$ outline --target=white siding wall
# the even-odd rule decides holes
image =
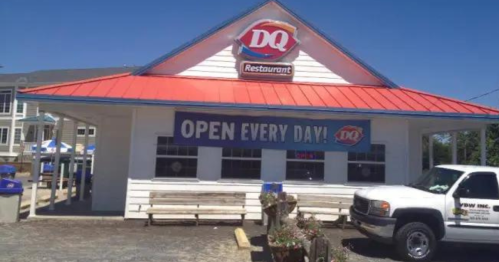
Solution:
[[[125,218],[146,218],[145,211],[147,207],[149,192],[154,191],[172,190],[177,191],[224,191],[247,192],[247,201],[248,219],[260,219],[261,214],[258,196],[261,189],[261,181],[233,181],[221,180],[221,161],[222,153],[220,148],[206,147],[200,147],[198,153],[198,163],[197,180],[154,179],[156,140],[157,135],[173,135],[174,110],[167,108],[149,108],[137,109],[134,124],[132,147],[134,148],[130,157],[133,161],[129,171],[127,202]],[[406,120],[388,119],[372,119],[372,143],[386,143],[386,184],[401,184],[407,182],[408,172],[407,158],[408,134],[408,126]],[[325,184],[284,182],[284,190],[291,194],[301,193],[352,196],[355,190],[367,185],[347,184],[347,152],[326,152],[325,179]],[[265,149],[262,153],[262,181],[285,181],[286,153],[282,150],[269,150]],[[203,216],[200,218],[239,218],[227,216]],[[191,216],[173,216],[177,218],[194,218]],[[325,219],[334,219],[334,217],[321,217]],[[252,112],[253,116],[258,112]],[[331,120],[336,117],[330,116]],[[316,117],[327,117],[324,115]]]
[[[185,76],[211,77],[230,78],[234,79],[239,78],[239,73],[238,73],[240,60],[239,62],[233,54],[233,46],[229,46],[188,69],[179,73],[178,75]],[[293,80],[299,82],[313,82],[324,83],[349,84],[349,82],[336,74],[303,51],[299,51],[298,55],[292,63],[295,69]]]

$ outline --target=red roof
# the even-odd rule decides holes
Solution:
[[[465,117],[476,117],[494,119],[499,119],[499,110],[492,108],[456,100],[405,88],[394,88],[370,86],[303,83],[290,83],[251,81],[235,79],[214,79],[171,76],[135,76],[128,74],[120,74],[111,76],[42,87],[21,90],[19,98],[27,100],[57,100],[110,103],[184,105],[188,106],[197,105],[250,108],[255,107],[261,108],[332,111],[349,112],[381,113],[411,115],[423,115]]]

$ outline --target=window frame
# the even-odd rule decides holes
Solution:
[[[155,157],[154,158],[154,167],[153,180],[180,180],[199,181],[198,176],[199,153],[199,148],[200,147],[196,146],[197,150],[196,156],[186,155],[158,155],[158,140],[160,137],[173,138],[175,137],[173,135],[163,134],[158,134],[155,136],[154,149],[154,153]],[[195,159],[196,161],[196,172],[195,177],[178,177],[158,176],[156,175],[156,171],[159,157],[160,158],[176,158]]]
[[[86,134],[85,129],[87,128],[83,127],[77,127],[77,133],[77,137],[85,137],[85,132]],[[96,131],[96,127],[89,127],[89,137],[95,137]],[[84,134],[83,135],[79,134],[78,135],[78,131],[81,131],[79,130],[84,130]],[[92,129],[93,131],[94,129],[93,134],[90,134],[90,130]]]
[[[23,140],[22,138],[23,134],[23,128],[21,127],[17,127],[15,128],[14,141],[14,145],[20,145]],[[16,131],[19,130],[20,130],[19,142],[17,144],[16,141]]]
[[[223,147],[222,150],[221,159],[220,180],[234,180],[255,181],[261,181],[262,179],[262,172],[261,174],[262,166],[262,159],[263,149],[244,148],[236,147]],[[259,178],[224,178],[223,175],[223,162],[224,160],[228,160],[247,161],[259,161],[260,163],[260,171]],[[230,149],[232,153],[233,148],[244,150],[260,150],[260,157],[246,157],[228,156],[224,156],[223,154],[223,150],[226,149]]]
[[[347,173],[346,182],[347,184],[351,184],[362,185],[362,184],[369,185],[382,185],[386,184],[386,166],[387,162],[386,160],[387,148],[386,143],[380,142],[373,142],[372,141],[371,146],[383,146],[384,148],[384,154],[383,161],[361,160],[350,160],[348,154],[353,153],[358,153],[356,152],[347,152]],[[384,166],[385,169],[383,182],[363,181],[351,181],[349,178],[350,174],[349,173],[349,165],[351,164],[360,164],[373,165]],[[370,151],[367,153],[371,153],[371,149]]]
[[[9,108],[9,111],[7,112],[3,111],[5,112],[0,111],[0,115],[10,115],[12,111],[13,99],[13,91],[11,90],[0,90],[0,96],[7,95],[11,96],[10,97],[10,102],[8,104]],[[7,103],[3,102],[3,103],[4,110]],[[0,105],[2,105],[2,102],[0,102]]]
[[[489,175],[495,177],[497,189],[498,189],[496,198],[480,198],[474,197],[462,196],[462,198],[468,199],[487,200],[499,200],[499,179],[498,174],[494,173],[496,172],[486,171],[477,171],[470,173],[464,178],[460,181],[454,192],[462,188],[462,184],[464,183],[472,177],[475,176],[482,175]]]
[[[326,151],[316,150],[285,150],[286,154],[285,169],[285,181],[293,183],[293,182],[297,182],[304,183],[302,182],[311,183],[323,183],[325,182],[326,170]],[[295,179],[289,179],[288,176],[288,162],[295,162],[316,163],[322,163],[323,165],[323,175],[321,180],[317,180]],[[324,159],[306,159],[292,158],[288,158],[288,151],[292,151],[315,152],[320,152],[324,155]]]
[[[8,145],[9,143],[10,127],[6,126],[0,126],[0,145]],[[6,141],[4,144],[2,141],[2,137],[3,129],[6,129],[7,131],[6,137]]]

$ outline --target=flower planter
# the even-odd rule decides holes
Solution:
[[[304,251],[302,247],[301,246],[297,248],[289,247],[276,246],[269,242],[269,247],[271,251],[273,258],[274,262],[303,262],[304,260]]]
[[[263,209],[263,210],[267,216],[272,217],[273,217],[276,215],[277,209],[277,205],[275,204],[270,206],[269,206]],[[290,213],[296,208],[297,202],[298,201],[288,201],[288,213]]]

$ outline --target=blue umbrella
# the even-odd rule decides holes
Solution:
[[[54,153],[56,152],[57,141],[54,139],[50,140],[42,141],[41,152]],[[63,142],[61,144],[61,152],[63,153],[72,151],[72,147],[69,145]],[[37,145],[33,145],[32,147],[32,151],[36,151]]]

